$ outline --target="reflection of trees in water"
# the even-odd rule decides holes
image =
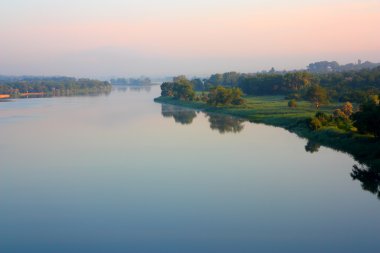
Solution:
[[[244,128],[243,124],[245,120],[237,118],[232,116],[224,115],[219,114],[205,113],[208,118],[210,125],[210,129],[220,131],[218,132],[222,134],[230,132],[237,133],[241,132]],[[164,117],[174,117],[175,122],[183,124],[191,124],[197,115],[195,110],[180,107],[166,104],[161,104],[161,112]]]
[[[362,189],[366,191],[368,191],[376,195],[379,200],[380,198],[380,168],[372,167],[370,167],[362,165],[359,167],[358,165],[354,165],[351,174],[350,174],[353,180],[357,180],[361,182]],[[319,149],[321,145],[318,143],[311,140],[308,140],[308,142],[305,147],[306,151],[311,153],[318,152]]]
[[[359,180],[362,184],[363,191],[364,190],[368,191],[376,195],[380,200],[380,170],[375,168],[370,167],[360,166],[354,165],[351,174],[352,179],[355,180]]]
[[[151,86],[129,86],[130,91],[139,92],[145,91],[146,92],[150,92],[151,90]]]
[[[117,86],[115,84],[114,89],[115,87],[118,92],[127,92],[128,90],[134,92],[143,92],[141,91],[150,92],[151,90],[151,86],[119,86],[121,85]]]
[[[164,104],[162,104],[161,111],[162,115],[165,117],[173,117],[175,121],[175,122],[180,123],[185,125],[187,124],[191,124],[196,116],[196,112],[193,110],[189,109],[185,109],[180,107]]]
[[[117,91],[120,92],[127,92],[128,91],[128,87],[122,86],[114,86],[114,90],[116,88]]]
[[[210,128],[214,130],[218,130],[220,134],[229,133],[227,132],[237,133],[241,132],[244,128],[244,120],[234,117],[226,115],[216,114],[210,114],[206,113],[209,119],[210,124]]]
[[[380,198],[380,168],[364,166],[364,165],[359,166],[354,164],[351,174],[350,174],[353,180],[357,180],[361,182],[362,189],[366,191],[368,191],[376,195],[379,200]],[[305,147],[306,151],[311,153],[318,152],[319,149],[321,145],[318,143],[311,140],[308,140],[308,142]]]
[[[308,140],[307,145],[306,143],[305,149],[306,151],[311,153],[318,152],[321,145],[318,143],[311,140]]]

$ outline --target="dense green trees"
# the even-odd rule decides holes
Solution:
[[[240,80],[239,86],[245,94],[258,96],[263,95],[269,95],[284,94],[283,75],[281,74],[256,74],[256,75],[244,77]]]
[[[205,91],[207,89],[203,81],[199,78],[195,78],[191,80],[191,84],[192,84],[194,90],[199,91]]]
[[[288,72],[279,72],[273,71],[264,73],[248,74],[242,74],[235,72],[229,72],[222,74],[214,74],[208,79],[195,78],[190,81],[183,76],[177,77],[172,82],[162,83],[162,96],[169,96],[184,100],[193,100],[206,102],[211,106],[226,105],[238,105],[244,103],[242,96],[243,92],[248,95],[284,95],[286,99],[289,99],[288,106],[292,108],[297,107],[297,100],[306,100],[314,103],[316,109],[330,101],[347,102],[341,107],[329,114],[318,112],[306,122],[310,129],[315,130],[325,127],[335,127],[350,132],[359,132],[380,137],[380,118],[379,99],[376,94],[380,94],[380,67],[370,69],[362,69],[358,71],[332,72],[333,70],[322,73],[314,73],[302,71]],[[336,63],[322,63],[323,67],[315,65],[316,68],[324,67],[333,69]],[[349,101],[362,104],[359,111],[354,113],[353,105]],[[195,95],[193,89],[203,90],[202,95]]]
[[[207,103],[214,106],[217,106],[218,104],[223,105],[240,105],[244,103],[244,100],[240,97],[244,94],[242,92],[239,88],[233,87],[235,88],[227,88],[220,86],[215,86],[217,87],[212,87],[209,92],[208,97]]]
[[[378,138],[380,137],[380,101],[378,96],[372,96],[364,103],[360,106],[360,110],[354,113],[353,105],[349,102],[346,102],[341,108],[335,109],[331,115],[321,112],[317,112],[314,117],[308,119],[307,124],[311,130],[317,130],[323,127],[331,127],[331,126],[348,131],[356,131],[355,127],[359,133],[365,134],[369,134],[373,135]]]
[[[317,81],[316,77],[309,73],[304,71],[300,71],[296,72],[292,72],[286,73],[283,77],[282,85],[285,92],[288,91],[298,91],[305,88],[317,83]]]
[[[323,63],[319,64],[309,66],[309,71],[279,72],[273,71],[264,73],[246,74],[234,72],[229,72],[222,74],[213,74],[207,79],[202,80],[198,78],[192,80],[193,87],[197,90],[206,90],[213,86],[236,87],[240,87],[245,94],[258,96],[265,95],[284,95],[294,98],[300,98],[305,95],[308,89],[313,86],[319,86],[325,89],[330,100],[343,102],[348,101],[360,103],[364,101],[368,95],[374,95],[380,93],[380,67],[373,68],[374,64],[369,64],[365,63],[361,64],[362,67],[369,66],[368,68],[360,69],[358,65],[352,65],[356,67],[345,66],[346,71],[336,72],[335,69],[336,63]],[[315,68],[320,68],[331,69],[327,71],[310,71]]]
[[[191,82],[184,76],[178,76],[173,79],[173,82],[164,82],[161,86],[161,96],[168,97],[173,97],[177,99],[188,101],[195,100],[199,101],[200,100],[206,102],[211,105],[215,106],[220,105],[240,105],[244,103],[244,99],[242,97],[243,93],[240,88],[236,87],[228,88],[221,86],[214,86],[210,88],[207,95],[204,93],[201,95],[196,96],[193,87],[194,83],[197,82],[201,86],[201,80],[194,81],[194,78]]]
[[[206,91],[215,86],[232,87],[239,87],[245,94],[257,96],[268,95],[284,95],[291,99],[300,99],[310,95],[306,92],[315,92],[321,89],[325,90],[329,100],[342,102],[349,101],[358,103],[362,103],[370,95],[380,94],[380,67],[373,68],[374,64],[364,63],[359,66],[373,66],[369,68],[360,69],[358,65],[352,65],[356,67],[352,69],[349,65],[342,69],[347,69],[347,71],[336,72],[337,62],[323,62],[321,63],[311,64],[308,71],[279,72],[273,71],[262,73],[247,74],[234,72],[229,72],[221,74],[214,74],[205,79],[195,78],[187,82],[192,85],[193,89],[199,91]],[[187,80],[183,75],[179,80],[175,80],[175,82]],[[322,69],[327,71],[312,71],[312,69]]]
[[[380,108],[378,96],[374,97],[373,97],[366,102],[361,105],[360,110],[352,115],[353,121],[354,121],[354,125],[358,130],[359,132],[367,134],[372,134],[377,137],[380,137]]]
[[[13,96],[17,96],[21,93],[44,93],[47,95],[68,95],[83,94],[105,92],[110,92],[111,88],[112,87],[110,83],[96,80],[86,79],[79,79],[67,77],[4,77],[4,76],[0,78],[0,94],[9,94]]]
[[[187,78],[183,76],[180,76],[173,79],[173,82],[164,82],[161,86],[161,96],[172,97],[182,100],[189,101],[193,100],[195,96],[195,91],[194,93],[193,87],[191,83]]]
[[[319,109],[320,105],[328,102],[328,97],[326,89],[318,85],[314,85],[307,89],[305,96],[304,94],[304,98],[307,100],[308,100],[314,104],[317,109]]]
[[[217,74],[211,75],[209,79],[205,79],[204,84],[205,87],[219,86],[230,87],[240,87],[247,95],[265,95],[288,94],[292,92],[300,91],[302,89],[316,83],[317,79],[311,74],[305,71],[282,73],[277,73],[273,71],[269,73],[243,74],[235,72],[229,72],[222,74]]]
[[[168,97],[172,97],[174,94],[174,82],[165,82],[161,84],[161,96]]]
[[[352,113],[353,111],[353,107],[351,103],[350,102],[346,102],[342,107],[337,109],[331,114],[327,114],[319,111],[315,114],[316,115],[308,120],[308,125],[311,130],[317,130],[323,127],[336,127],[343,130],[349,131],[353,129],[353,122],[351,118]]]

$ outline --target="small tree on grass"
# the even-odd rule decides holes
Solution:
[[[295,99],[293,99],[288,102],[288,107],[292,108],[296,108],[297,107],[297,103]]]
[[[326,89],[325,89],[318,85],[312,85],[307,91],[305,95],[305,98],[315,104],[316,109],[319,109],[320,105],[328,103],[328,97]]]

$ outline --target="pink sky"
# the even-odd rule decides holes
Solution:
[[[240,71],[258,71],[273,66],[284,69],[305,67],[310,61],[325,60],[354,61],[360,58],[364,60],[380,61],[380,2],[374,1],[358,2],[288,6],[281,5],[264,8],[220,8],[195,11],[161,12],[155,14],[130,17],[113,16],[84,18],[85,19],[61,17],[52,15],[28,16],[12,20],[12,25],[0,24],[0,46],[2,50],[0,57],[0,74],[54,74],[77,75],[166,75],[182,73],[189,74],[200,74],[233,70]],[[79,68],[85,65],[82,73]]]

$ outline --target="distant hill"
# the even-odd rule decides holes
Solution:
[[[334,61],[322,61],[309,64],[307,68],[308,71],[314,73],[324,73],[335,72],[352,71],[356,71],[364,69],[372,69],[376,67],[380,66],[380,63],[373,63],[368,61],[362,62],[360,60],[356,63],[351,63],[343,65],[340,65],[338,62]]]

